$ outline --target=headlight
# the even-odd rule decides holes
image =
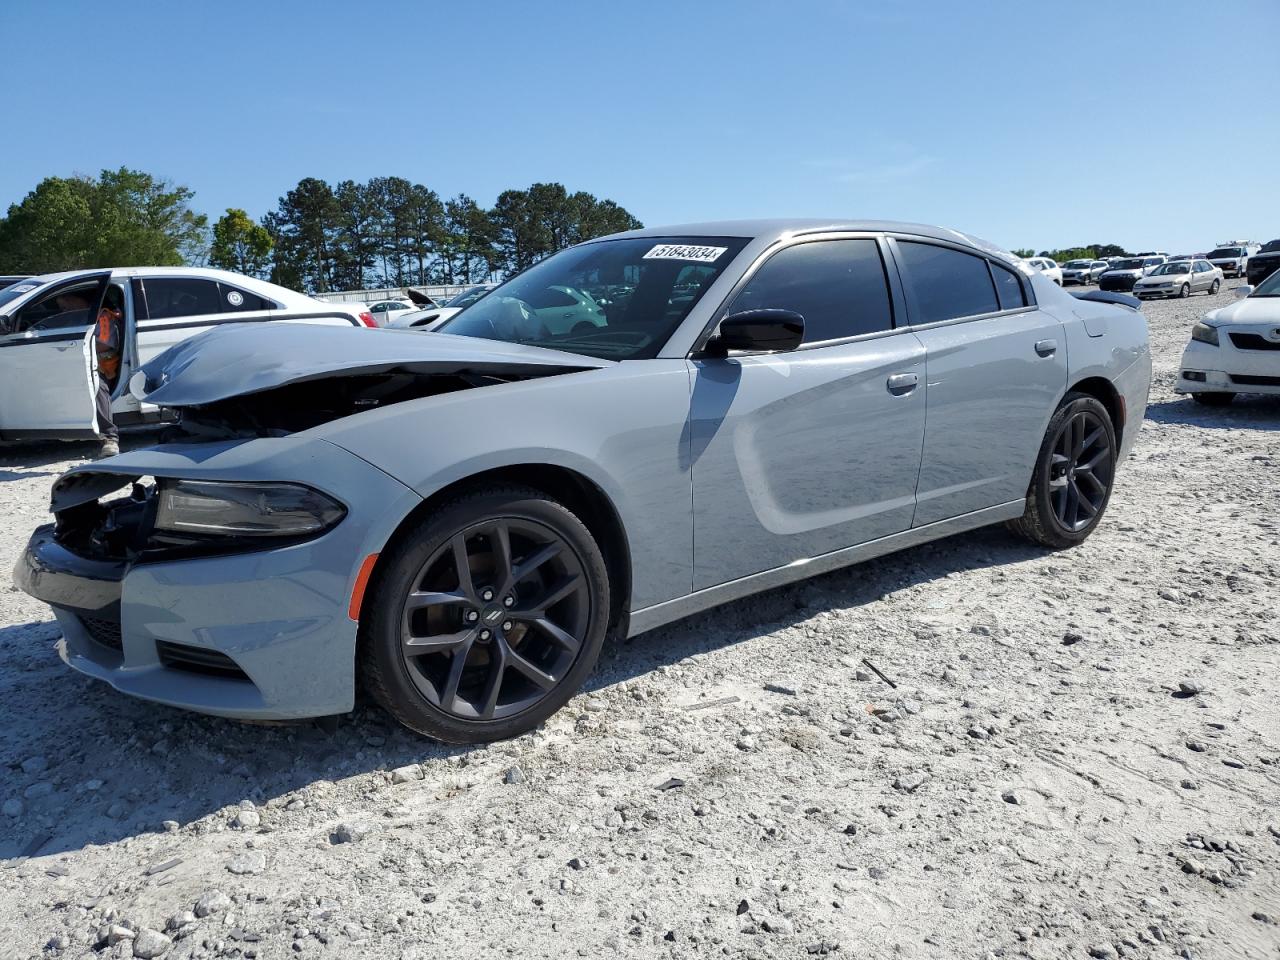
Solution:
[[[1203,322],[1197,322],[1193,327],[1191,333],[1192,340],[1215,346],[1219,346],[1219,338],[1217,329]]]
[[[238,483],[179,480],[161,482],[155,524],[157,530],[211,536],[254,537],[298,537],[316,535],[334,526],[345,514],[345,508],[328,496],[305,486],[285,483]]]

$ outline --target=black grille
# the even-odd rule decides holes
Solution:
[[[118,652],[122,651],[122,634],[119,620],[98,618],[80,615],[80,620],[85,629],[93,640],[100,645]]]
[[[218,651],[165,641],[157,641],[157,648],[160,661],[164,666],[174,669],[201,674],[247,681],[248,677],[230,657]]]
[[[1243,385],[1280,386],[1280,376],[1240,375],[1231,375],[1230,378],[1233,383]]]
[[[1270,341],[1258,334],[1244,333],[1231,333],[1230,338],[1235,346],[1240,349],[1280,351],[1280,342]]]

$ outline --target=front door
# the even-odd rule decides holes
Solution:
[[[14,313],[0,337],[0,438],[13,439],[28,437],[74,439],[98,436],[95,408],[97,385],[93,323],[102,305],[110,274],[105,272],[62,282]]]
[[[924,348],[911,332],[894,328],[894,311],[885,273],[882,242],[873,237],[843,237],[799,242],[777,252],[747,279],[724,314],[767,307],[793,310],[805,317],[805,343],[797,350],[781,354],[694,358],[689,440],[693,482],[695,589],[701,589],[899,532],[910,527],[924,430]]]

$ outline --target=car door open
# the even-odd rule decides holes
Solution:
[[[21,310],[10,321],[9,332],[0,335],[0,437],[8,440],[34,437],[60,439],[95,438],[98,434],[95,407],[97,378],[92,321],[102,303],[110,273],[103,272],[58,285]]]

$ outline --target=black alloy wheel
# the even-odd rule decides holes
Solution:
[[[1107,507],[1113,486],[1118,449],[1114,426],[1106,408],[1093,396],[1069,392],[1051,419],[1041,446],[1027,497],[1024,515],[1007,524],[1014,532],[1042,545],[1057,548],[1073,546],[1087,538],[1100,521]]]
[[[487,741],[514,736],[534,728],[572,697],[593,667],[603,641],[608,614],[608,582],[602,555],[586,527],[566,508],[533,489],[504,487],[479,491],[445,506],[402,538],[384,556],[386,570],[378,579],[373,609],[362,629],[363,677],[376,699],[404,724],[428,736],[454,743]]]
[[[1086,528],[1099,514],[1109,497],[1114,467],[1114,451],[1105,412],[1101,418],[1093,410],[1082,410],[1065,420],[1060,427],[1053,447],[1048,485],[1056,519],[1065,531],[1078,532]]]

